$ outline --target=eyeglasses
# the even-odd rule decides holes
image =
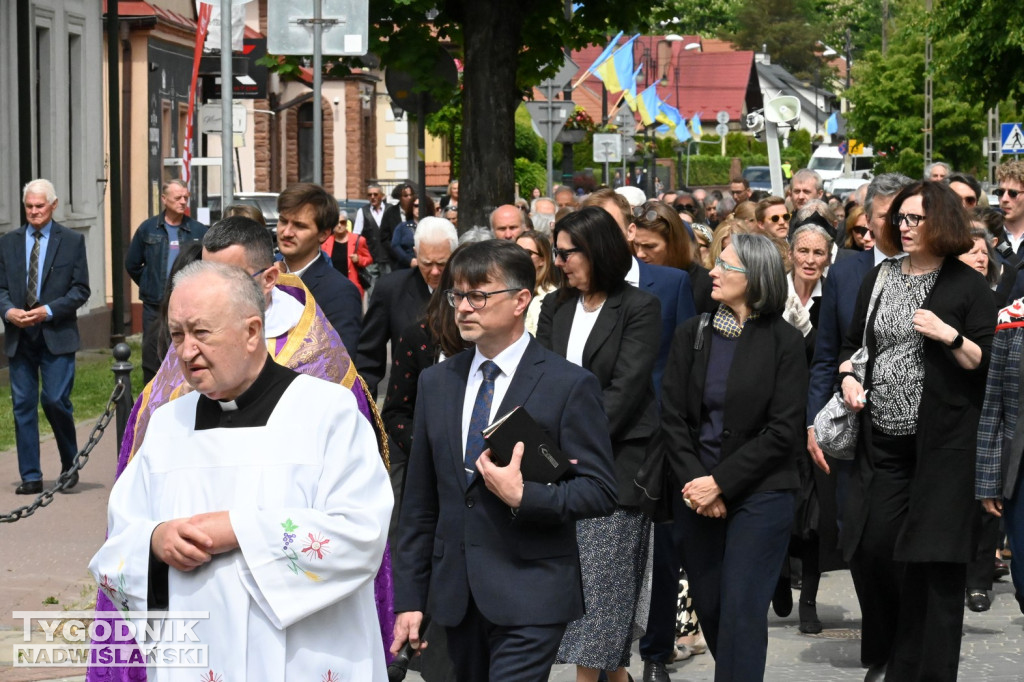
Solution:
[[[257,278],[268,270],[273,266],[269,266],[249,275],[254,279]]]
[[[970,207],[975,206],[977,202],[977,197],[973,196],[961,196],[965,206]]]
[[[785,222],[789,221],[791,217],[791,213],[786,213],[782,214],[778,214],[770,216],[767,216],[767,219],[774,223],[780,222],[780,220]]]
[[[525,248],[520,245],[521,248],[532,256],[542,257],[541,256],[543,255],[537,251]]]
[[[894,226],[898,227],[905,222],[910,227],[917,227],[926,216],[915,214],[896,213],[894,216]]]
[[[1004,188],[998,188],[992,191],[997,197],[1001,199],[1004,194],[1008,194],[1011,199],[1016,199],[1023,191]]]
[[[695,205],[691,203],[679,203],[674,205],[675,211],[691,211],[695,209]]]
[[[653,222],[658,218],[658,214],[653,210],[648,208],[646,204],[636,206],[631,209],[631,212],[634,218],[642,218],[649,222]]]
[[[554,259],[560,259],[563,261],[567,261],[570,255],[582,251],[581,247],[573,247],[575,248],[565,249],[554,248],[552,251]]]
[[[743,274],[747,274],[747,269],[742,267],[734,266],[725,262],[720,257],[715,259],[715,266],[724,270]]]
[[[853,228],[856,234],[862,237],[866,236],[869,230],[869,228],[865,226],[857,226]]]
[[[487,292],[480,290],[472,290],[467,292],[463,292],[453,289],[449,289],[444,292],[449,305],[454,308],[458,308],[464,298],[467,300],[472,308],[476,310],[484,308],[489,298],[495,295],[504,293],[517,292],[522,289],[517,288],[510,288],[491,292]]]

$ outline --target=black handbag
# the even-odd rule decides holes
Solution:
[[[369,271],[370,266],[365,267],[361,267],[356,263],[350,264],[355,268],[358,280],[364,292],[370,289],[375,279]],[[358,253],[358,242],[362,235],[356,235],[355,252]]]

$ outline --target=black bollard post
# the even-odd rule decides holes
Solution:
[[[114,363],[111,369],[115,376],[115,383],[124,387],[122,392],[116,403],[116,432],[118,444],[118,453],[122,443],[127,423],[134,401],[131,382],[131,372],[133,367],[129,360],[131,353],[130,347],[125,343],[118,343],[113,350]]]

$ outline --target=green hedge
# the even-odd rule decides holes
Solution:
[[[524,158],[516,158],[514,162],[514,173],[516,182],[519,186],[520,196],[525,197],[531,196],[533,188],[541,188],[543,194],[546,183],[546,170],[543,165],[528,160]]]

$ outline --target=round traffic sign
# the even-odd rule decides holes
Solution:
[[[724,123],[719,123],[716,127],[716,133],[721,137],[727,135],[729,131],[728,125]]]
[[[716,115],[716,121],[720,124],[727,124],[730,120],[730,116],[728,112],[724,110],[720,110]]]

